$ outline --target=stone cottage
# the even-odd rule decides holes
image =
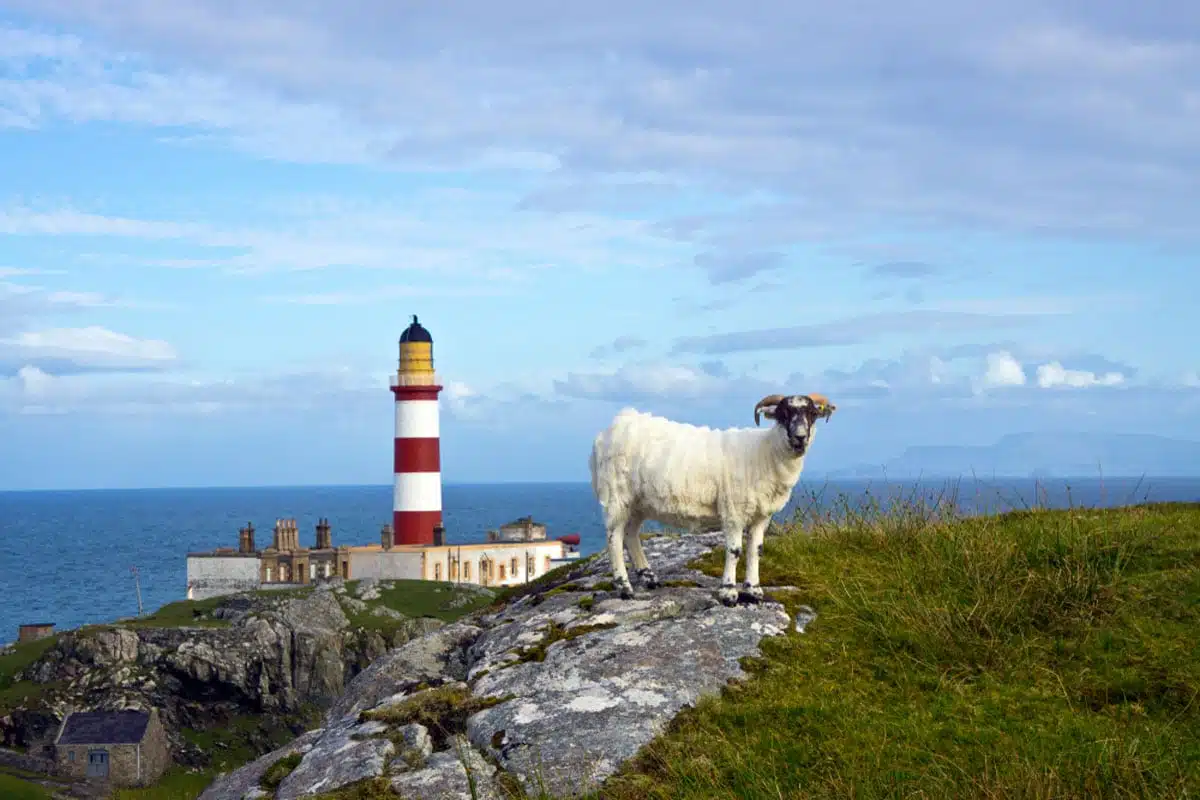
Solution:
[[[148,712],[136,710],[79,712],[70,713],[64,720],[54,742],[56,769],[68,777],[104,781],[114,786],[147,786],[156,783],[168,767],[171,760],[165,733],[156,708]]]

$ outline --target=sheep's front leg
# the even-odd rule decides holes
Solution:
[[[625,538],[624,545],[630,554],[638,581],[647,589],[655,589],[660,585],[657,577],[650,565],[644,551],[640,535],[642,520],[632,517],[625,527]]]
[[[748,529],[745,576],[745,580],[738,597],[739,602],[754,603],[760,603],[763,598],[763,591],[760,585],[759,566],[762,550],[765,531],[770,521],[769,517],[761,521],[753,523]]]
[[[737,564],[741,553],[743,540],[743,530],[740,526],[734,527],[727,523],[724,530],[725,544],[725,558],[722,585],[718,591],[718,598],[725,606],[733,606],[737,604],[738,598],[738,589],[736,581]]]
[[[632,599],[633,591],[628,575],[625,563],[623,543],[625,531],[625,519],[609,520],[607,527],[607,536],[608,552],[610,559],[614,585],[622,599]]]

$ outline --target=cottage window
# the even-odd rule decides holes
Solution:
[[[545,558],[545,569],[546,571],[550,570],[551,566],[552,559],[548,554]]]
[[[511,563],[510,567],[511,573],[514,577],[519,573],[519,560],[515,557],[511,559]]]
[[[272,580],[272,567],[265,567],[265,582],[270,583]]]
[[[449,578],[453,580],[458,579],[459,565],[457,560],[451,560],[449,570]]]
[[[75,751],[71,750],[73,751],[68,751],[68,761],[70,762],[74,762],[75,760],[75,755],[76,757]]]
[[[463,576],[465,580],[471,580],[471,562],[465,562],[463,565]]]
[[[317,576],[317,565],[314,563],[310,563],[310,579],[315,580]]]
[[[441,581],[441,563],[434,563],[434,581]]]
[[[506,579],[506,566],[502,564],[498,566],[499,571],[498,575],[500,580],[502,581]]]

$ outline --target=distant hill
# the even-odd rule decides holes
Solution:
[[[864,464],[830,473],[830,477],[857,478],[903,478],[921,475],[928,477],[956,477],[965,475],[1048,478],[1070,476],[1155,476],[1164,477],[1200,475],[1200,443],[1142,434],[1105,434],[1065,432],[1061,433],[1021,433],[1008,435],[989,446],[911,446],[897,457],[879,465]]]

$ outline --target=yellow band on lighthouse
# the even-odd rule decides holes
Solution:
[[[400,344],[399,374],[409,379],[410,385],[414,378],[427,377],[430,384],[435,383],[435,378],[432,354],[432,344],[427,342],[404,342]]]

